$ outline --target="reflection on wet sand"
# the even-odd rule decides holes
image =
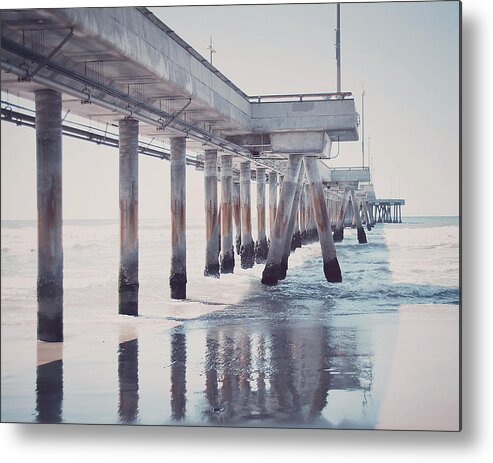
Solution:
[[[186,339],[185,334],[179,331],[173,331],[171,338],[171,399],[172,421],[180,421],[184,420],[186,412],[186,363],[187,359],[186,350]]]
[[[119,396],[119,405],[118,410],[119,422],[126,424],[136,423],[138,419],[139,389],[138,360],[138,355],[139,351],[137,338],[119,343],[118,356],[118,374]]]
[[[62,423],[63,383],[63,359],[51,362],[37,366],[36,377],[36,421],[39,423]]]
[[[205,366],[206,387],[205,392],[209,406],[203,416],[209,424],[259,426],[331,426],[321,415],[331,390],[359,391],[365,393],[370,389],[371,364],[366,356],[359,355],[354,330],[338,330],[319,325],[298,326],[294,323],[285,321],[272,324],[268,330],[257,328],[249,333],[243,328],[232,326],[208,330],[206,341]],[[361,407],[366,407],[363,401]]]
[[[371,387],[372,367],[368,353],[368,345],[359,339],[359,331],[353,326],[332,326],[326,321],[295,320],[278,312],[275,319],[257,323],[245,320],[240,324],[233,324],[223,319],[206,321],[207,329],[181,326],[161,333],[166,337],[160,339],[170,348],[170,387],[166,387],[166,378],[161,374],[167,353],[163,352],[149,361],[149,351],[141,351],[136,331],[121,338],[115,346],[113,357],[117,362],[117,409],[117,423],[126,424],[146,423],[139,409],[139,401],[151,402],[154,410],[160,409],[159,401],[169,400],[170,412],[162,412],[157,421],[163,424],[229,425],[236,426],[338,427],[338,422],[333,422],[330,407],[331,393],[341,391],[352,393],[352,406],[364,419],[358,423],[362,427],[373,427],[373,417],[364,417],[367,398],[373,394]],[[63,421],[64,384],[62,348],[47,355],[45,346],[38,347],[38,361],[36,385],[36,420],[41,423],[59,423]],[[157,395],[144,395],[139,389],[149,382],[146,372],[154,380],[161,378],[163,387]],[[86,413],[93,408],[88,395],[81,395],[76,401],[72,395],[70,403]],[[147,365],[143,372],[139,372],[139,362]],[[69,396],[74,393],[69,388],[64,394]],[[89,374],[88,392],[92,392]],[[335,399],[335,409],[341,404]],[[99,410],[95,406],[92,411],[97,414]]]

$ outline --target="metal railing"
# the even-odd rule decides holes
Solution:
[[[353,99],[352,92],[330,92],[328,93],[307,93],[285,94],[258,95],[252,96],[248,96],[250,103],[275,102],[279,102],[280,99],[284,102],[294,101],[292,102],[314,101],[337,100],[342,100]]]

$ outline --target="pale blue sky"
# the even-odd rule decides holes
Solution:
[[[406,199],[405,215],[459,215],[459,17],[458,2],[430,2],[341,4],[342,89],[355,93],[357,110],[361,112],[361,87],[365,86],[365,135],[371,137],[370,151],[372,155],[373,179],[378,197],[399,196]],[[209,56],[206,49],[212,34],[215,48],[214,65],[247,94],[336,91],[334,50],[335,4],[290,5],[152,8],[153,12],[204,56]],[[64,218],[118,218],[118,151],[64,138]],[[35,219],[35,146],[33,130],[2,123],[2,218]],[[140,216],[144,218],[169,217],[169,163],[142,157],[140,164]],[[202,216],[202,173],[188,169],[188,217]],[[341,143],[339,158],[332,163],[338,166],[361,165],[361,143]]]

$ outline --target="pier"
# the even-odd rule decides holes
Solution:
[[[120,253],[118,314],[138,316],[139,269],[138,160],[140,154],[171,162],[171,255],[168,290],[172,299],[187,299],[186,173],[188,165],[204,171],[206,250],[204,258],[204,276],[215,278],[257,265],[265,265],[261,283],[272,286],[287,277],[289,254],[298,247],[318,240],[323,261],[323,274],[328,283],[342,282],[344,263],[338,261],[335,243],[343,240],[345,227],[354,227],[359,244],[371,242],[366,233],[378,223],[402,223],[401,208],[405,200],[376,200],[368,167],[331,168],[324,161],[329,161],[333,142],[357,142],[359,119],[352,93],[337,88],[337,92],[260,95],[248,96],[146,8],[126,8],[2,10],[2,47],[1,76],[2,90],[34,102],[34,111],[2,100],[1,121],[35,127],[38,189],[38,340],[63,341],[63,281],[61,135],[119,148]],[[69,113],[106,124],[106,131],[96,132],[65,117]],[[257,199],[257,222],[252,221],[252,195]],[[168,149],[152,141],[166,141]]]

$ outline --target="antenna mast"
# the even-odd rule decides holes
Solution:
[[[207,49],[210,53],[210,63],[212,66],[213,62],[213,53],[216,53],[216,51],[213,47],[212,35],[211,37],[210,35],[210,43]]]
[[[337,6],[337,15],[336,38],[336,46],[335,44],[336,51],[337,73],[337,93],[341,93],[341,64],[340,41],[340,3],[337,3],[336,8]]]

